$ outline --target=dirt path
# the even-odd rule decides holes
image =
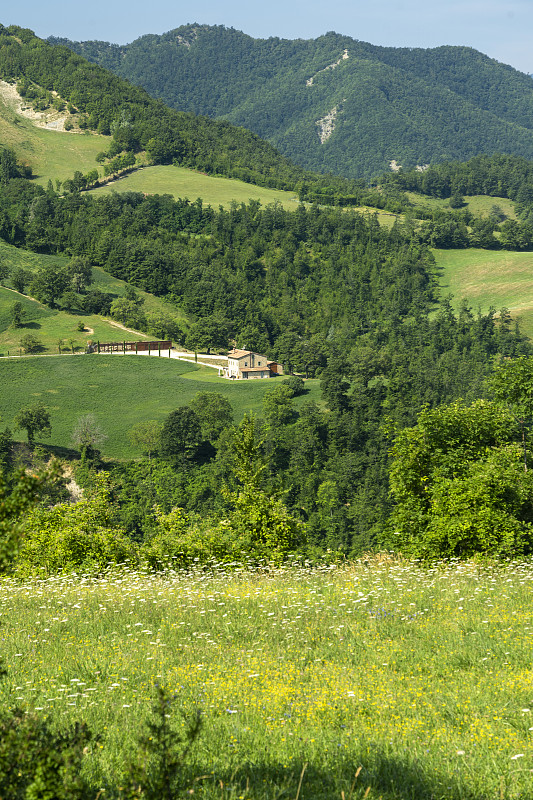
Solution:
[[[151,337],[138,331],[126,327],[120,323],[109,319],[107,319],[108,323],[112,326],[133,334],[144,337],[145,339],[149,340]]]

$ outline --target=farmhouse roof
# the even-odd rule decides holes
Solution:
[[[267,362],[267,357],[261,354],[254,351],[247,350],[243,350],[234,348],[228,352],[228,358],[233,358],[239,360],[245,357],[252,356],[263,359]]]

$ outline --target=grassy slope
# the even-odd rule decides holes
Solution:
[[[108,437],[101,450],[107,457],[132,457],[140,454],[129,442],[127,432],[138,422],[154,419],[161,421],[172,410],[187,403],[200,391],[220,392],[232,403],[237,421],[247,411],[261,412],[262,399],[265,392],[277,385],[277,380],[231,382],[217,377],[215,371],[188,363],[163,358],[128,355],[79,355],[44,358],[32,357],[21,359],[0,360],[0,415],[4,424],[11,426],[13,417],[20,408],[39,399],[50,409],[52,421],[52,437],[49,444],[69,448],[72,429],[78,417],[83,414],[94,413]],[[320,401],[319,381],[307,381],[310,392],[297,400],[310,399]],[[24,439],[24,433],[19,431],[19,439]]]
[[[533,253],[525,253],[501,251],[490,251],[478,249],[458,250],[439,250],[434,251],[437,265],[441,272],[440,283],[444,297],[451,292],[454,296],[453,304],[457,307],[463,298],[467,298],[474,311],[480,308],[485,313],[491,305],[498,310],[504,306],[508,308],[513,316],[520,318],[523,332],[533,338]]]
[[[63,180],[72,176],[76,170],[87,172],[98,167],[95,160],[97,153],[108,149],[111,138],[91,133],[62,132],[38,127],[29,120],[17,114],[0,99],[0,143],[13,148],[20,161],[31,165],[37,182],[45,186],[50,178],[54,184],[56,179]],[[234,200],[247,203],[251,198],[260,200],[263,205],[278,201],[287,209],[297,208],[298,201],[293,193],[259,187],[236,180],[219,177],[213,177],[188,169],[169,166],[146,167],[111,184],[93,191],[100,193],[128,191],[144,192],[148,194],[170,194],[176,197],[188,197],[192,201],[201,196],[206,204],[228,206]],[[101,166],[98,171],[103,175]]]
[[[201,196],[205,205],[211,205],[216,208],[220,205],[228,207],[232,200],[247,203],[251,199],[260,200],[263,205],[279,201],[287,210],[295,209],[299,203],[294,193],[259,187],[237,180],[211,176],[185,168],[169,166],[144,167],[106,186],[91,191],[96,194],[114,191],[121,192],[132,191],[150,194],[170,194],[176,197],[188,197],[192,202]]]
[[[98,135],[61,132],[37,127],[30,120],[16,114],[0,100],[0,143],[14,149],[20,161],[31,164],[37,183],[46,185],[50,178],[54,183],[56,179],[63,180],[72,176],[77,169],[85,173],[97,166],[95,159],[97,153],[108,148],[111,138]]]
[[[179,731],[184,722],[180,714],[201,710],[203,726],[199,742],[193,747],[188,787],[205,800],[296,798],[311,800],[370,799],[523,800],[533,796],[531,661],[532,563],[439,565],[431,570],[408,562],[366,561],[337,570],[286,569],[284,573],[163,574],[158,577],[129,571],[92,581],[68,575],[63,579],[0,584],[2,619],[2,656],[9,675],[0,685],[2,707],[21,705],[57,719],[62,728],[84,718],[103,741],[90,748],[84,766],[98,787],[117,782],[152,703],[154,684],[163,684],[175,698],[174,718]],[[298,784],[303,764],[308,764],[299,793]],[[359,765],[363,771],[349,790]]]
[[[57,352],[57,342],[60,337],[66,341],[74,338],[79,349],[84,349],[87,339],[97,339],[101,341],[132,340],[152,338],[143,334],[124,333],[102,316],[77,313],[71,314],[61,311],[50,309],[35,301],[20,295],[7,288],[0,287],[0,355],[18,350],[20,340],[26,333],[31,333],[41,340],[45,348],[43,352]],[[69,263],[66,257],[40,255],[16,248],[0,241],[0,259],[12,269],[22,267],[30,272],[36,271],[41,265],[53,264],[59,267]],[[94,283],[91,287],[120,296],[124,294],[126,283],[113,277],[100,268],[94,267],[93,272]],[[139,290],[138,294],[146,299],[144,306],[147,311],[164,311],[179,319],[186,325],[187,321],[179,309],[159,298]],[[17,299],[22,302],[26,311],[23,327],[16,329],[10,328],[9,308]],[[88,330],[84,332],[77,332],[76,327],[78,320],[82,320]]]
[[[514,207],[514,202],[506,198],[481,195],[464,196],[464,209],[468,209],[474,216],[484,217],[488,217],[493,206],[498,206],[508,219],[517,219]],[[449,199],[434,198],[412,192],[406,192],[407,197],[415,207],[424,207],[432,209],[439,208],[450,212]]]

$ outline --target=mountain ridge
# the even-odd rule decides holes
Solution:
[[[247,128],[271,142],[283,155],[308,169],[367,178],[385,170],[393,159],[406,167],[452,159],[465,160],[480,153],[504,152],[533,158],[533,83],[530,77],[469,47],[405,48],[381,47],[330,31],[314,40],[256,39],[232,28],[191,23],[159,35],[149,33],[124,46],[97,41],[77,42],[49,37],[50,42],[63,45],[141,86],[173,108],[222,119]],[[321,142],[319,122],[341,104],[343,110],[338,112],[328,138]]]

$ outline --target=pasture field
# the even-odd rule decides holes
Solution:
[[[263,395],[279,383],[277,379],[233,382],[218,377],[215,370],[169,358],[128,355],[80,355],[49,357],[32,356],[18,359],[0,359],[0,416],[3,424],[12,427],[12,419],[19,409],[38,400],[46,405],[51,415],[52,437],[44,443],[63,448],[71,447],[71,433],[79,416],[92,412],[108,438],[101,447],[104,457],[131,458],[142,454],[129,442],[128,431],[139,422],[150,420],[162,421],[173,410],[188,403],[200,391],[220,392],[231,402],[237,422],[247,412],[261,413]],[[320,402],[319,380],[308,380],[306,384],[309,393],[295,399],[296,405],[308,398]],[[15,437],[23,441],[26,435],[20,430]]]
[[[37,183],[46,186],[50,178],[55,188],[55,179],[64,180],[72,177],[75,171],[79,170],[85,173],[98,166],[95,161],[97,153],[107,150],[111,141],[111,137],[87,133],[64,132],[38,127],[30,120],[18,114],[0,99],[0,142],[14,150],[20,162],[30,164]]]
[[[492,305],[498,312],[503,307],[507,307],[514,318],[520,318],[522,332],[533,338],[533,253],[527,252],[492,251],[479,249],[451,250],[447,249],[435,249],[434,253],[440,276],[439,280],[442,296],[453,294],[453,304],[456,309],[465,297],[476,314],[479,307],[485,314]]]
[[[498,206],[508,219],[517,219],[514,202],[506,198],[488,196],[484,195],[464,196],[464,209],[468,209],[474,216],[483,217],[488,217],[493,207]],[[412,192],[406,192],[407,197],[415,207],[426,207],[432,209],[438,208],[450,210],[449,199],[434,198]]]
[[[368,797],[385,800],[521,800],[533,796],[533,702],[531,670],[533,563],[438,564],[430,568],[384,556],[336,568],[309,569],[293,566],[277,571],[163,572],[157,576],[130,569],[97,577],[68,575],[18,584],[6,578],[0,585],[3,657],[8,676],[0,685],[3,707],[32,710],[60,726],[84,719],[103,739],[92,744],[84,766],[97,795],[116,798],[124,762],[131,756],[158,683],[174,694],[176,730],[183,730],[185,717],[200,710],[203,727],[185,768],[183,797],[324,800]]]
[[[289,210],[295,210],[299,203],[297,196],[292,192],[259,187],[239,180],[209,175],[182,167],[168,166],[144,167],[101,187],[90,190],[92,194],[133,191],[149,194],[169,194],[177,198],[188,198],[191,202],[200,197],[205,205],[229,207],[232,201],[247,204],[250,199],[259,200],[263,206],[277,202]]]

